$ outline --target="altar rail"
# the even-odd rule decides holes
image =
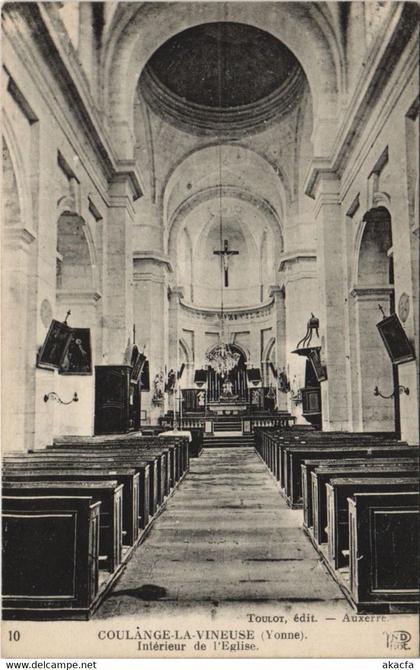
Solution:
[[[253,433],[255,428],[288,428],[294,426],[294,418],[289,413],[285,412],[283,413],[277,413],[274,415],[265,415],[257,416],[255,415],[242,417],[242,431],[244,434]]]
[[[241,429],[244,434],[249,434],[253,433],[255,428],[288,428],[294,426],[294,419],[288,412],[279,412],[274,414],[249,414],[239,417],[241,424]],[[180,420],[178,416],[178,427],[185,430],[197,429],[202,428],[206,434],[214,433],[214,424],[215,416],[208,414],[199,414],[183,416]],[[173,415],[166,415],[159,419],[160,426],[164,426],[169,428],[173,428]]]

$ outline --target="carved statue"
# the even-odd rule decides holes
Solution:
[[[233,395],[233,386],[232,382],[228,379],[226,380],[225,380],[222,386],[222,396],[225,397],[232,397]]]
[[[163,374],[164,373],[160,372],[155,375],[153,382],[153,388],[152,405],[161,405],[163,401],[164,385],[164,379]]]

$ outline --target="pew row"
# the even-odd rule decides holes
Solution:
[[[114,572],[121,562],[123,546],[122,523],[123,519],[122,512],[123,485],[118,485],[117,481],[100,481],[96,482],[76,481],[64,481],[60,483],[34,481],[26,482],[3,479],[2,486],[3,496],[8,497],[65,497],[78,496],[91,497],[94,503],[101,502],[99,524],[99,568]]]
[[[413,577],[418,565],[418,515],[419,457],[418,448],[406,444],[389,435],[314,433],[298,433],[293,430],[263,430],[256,438],[256,449],[275,479],[290,508],[303,505],[303,528],[323,561],[349,601],[357,611],[393,613],[402,611],[417,612],[419,594],[417,581]],[[387,545],[393,549],[388,553]]]
[[[3,610],[3,617],[7,619],[20,618],[68,619],[89,618],[118,578],[134,550],[144,539],[154,520],[183,479],[189,467],[188,443],[186,438],[170,438],[124,442],[105,440],[99,446],[96,440],[94,448],[81,442],[57,446],[23,455],[9,452],[3,459],[3,497],[9,499],[18,498],[26,502],[20,503],[30,509],[33,502],[47,497],[56,500],[61,500],[85,497],[100,509],[97,522],[98,530],[97,551],[93,558],[98,576],[97,594],[84,601],[83,607],[51,607],[48,599],[41,594],[29,609],[23,605],[24,601],[15,597]],[[40,575],[39,571],[31,574],[35,590],[42,587],[38,582]],[[30,545],[32,539],[30,530],[22,533],[22,541]],[[11,554],[10,550],[3,558],[6,571],[10,568]],[[86,568],[85,564],[78,565],[77,569],[83,572]],[[73,555],[73,562],[77,562],[78,557]]]

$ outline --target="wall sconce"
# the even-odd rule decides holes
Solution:
[[[59,404],[68,405],[74,402],[78,402],[79,400],[77,393],[78,392],[74,392],[73,398],[69,401],[63,401],[56,392],[48,392],[50,393],[44,395],[44,402],[48,402],[50,399],[55,401],[59,403]]]
[[[374,393],[373,391],[374,396],[380,396],[381,398],[388,399],[395,397],[397,394],[400,395],[404,394],[409,395],[410,391],[409,388],[401,385],[399,385],[398,388],[393,391],[390,395],[386,396],[382,394],[379,390],[378,386],[375,386]]]

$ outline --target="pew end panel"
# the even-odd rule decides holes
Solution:
[[[98,592],[99,580],[98,562],[99,548],[99,528],[100,502],[93,503],[91,497],[55,497],[49,496],[25,497],[3,497],[3,559],[2,563],[3,599],[3,618],[7,620],[18,619],[89,618]]]
[[[356,493],[348,499],[350,550],[350,596],[353,604],[358,611],[370,611],[377,609],[391,612],[406,611],[418,611],[419,599],[418,565],[419,493],[382,493]]]

